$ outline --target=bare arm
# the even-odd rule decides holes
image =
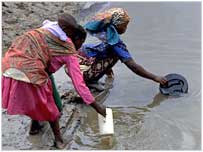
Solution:
[[[126,66],[130,69],[136,74],[140,76],[154,81],[162,84],[164,84],[168,81],[163,77],[159,76],[157,76],[145,70],[142,66],[137,64],[133,59],[131,59],[129,60],[125,62],[124,62]]]
[[[99,113],[105,117],[106,117],[106,108],[103,104],[97,103],[96,101],[90,104],[98,113]]]
[[[68,74],[72,80],[74,86],[79,95],[80,95],[85,103],[90,105],[99,113],[105,117],[106,113],[106,107],[102,104],[96,102],[89,89],[86,85],[83,79],[83,76],[80,70],[78,61],[77,57],[73,56],[74,55],[69,55],[63,60],[66,62],[66,66],[68,73]]]

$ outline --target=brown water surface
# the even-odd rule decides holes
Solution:
[[[114,67],[115,77],[114,86],[105,102],[105,104],[113,109],[115,133],[110,139],[102,140],[99,134],[97,118],[97,114],[92,110],[87,108],[88,113],[84,114],[84,118],[82,124],[72,145],[72,149],[90,149],[139,150],[201,150],[201,2],[156,2],[152,3],[146,2],[142,2],[115,3],[111,2],[110,7],[122,7],[128,10],[131,19],[127,31],[122,37],[123,41],[127,44],[128,49],[137,63],[141,65],[151,72],[160,75],[165,75],[171,73],[177,73],[182,75],[187,79],[189,86],[189,93],[179,97],[167,97],[159,94],[159,85],[151,81],[144,79],[132,73],[125,65],[120,62]],[[105,145],[103,142],[110,143]]]

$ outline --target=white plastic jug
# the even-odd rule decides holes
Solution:
[[[98,118],[99,130],[101,135],[110,135],[114,134],[114,130],[113,119],[112,109],[110,108],[106,108],[106,118],[99,114],[98,113]]]

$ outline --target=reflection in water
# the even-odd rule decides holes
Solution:
[[[134,106],[114,106],[111,108],[116,108],[120,109],[125,108],[130,108],[141,109],[145,112],[150,112],[150,109],[148,108],[153,108],[160,105],[160,104],[170,98],[175,98],[175,97],[163,95],[160,93],[158,93],[158,95],[157,93],[153,99],[153,101],[149,104],[145,106],[140,107]]]
[[[153,108],[160,105],[161,103],[169,99],[180,99],[178,98],[183,97],[187,94],[182,93],[177,96],[175,95],[169,96],[171,95],[164,95],[160,93],[159,93],[154,97],[152,102],[145,107],[152,108]]]
[[[153,102],[147,105],[147,107],[152,108],[160,105],[162,101],[163,103],[167,98],[168,100],[169,96],[161,95],[163,94],[159,93],[153,98]]]
[[[93,149],[98,150],[98,149],[102,150],[115,149],[126,149],[124,150],[136,148],[135,147],[134,143],[140,131],[143,129],[145,121],[145,116],[151,113],[151,108],[157,107],[158,106],[165,101],[171,97],[163,95],[159,93],[157,94],[156,94],[151,103],[145,106],[141,107],[112,107],[113,113],[114,126],[115,134],[112,136],[104,136],[106,135],[101,136],[99,133],[98,119],[97,114],[92,108],[87,108],[89,107],[84,106],[84,115],[81,122],[81,126],[78,131],[73,143],[71,147],[71,149],[84,149],[88,150]]]
[[[99,134],[98,119],[97,113],[91,108],[87,106],[84,106],[83,111],[84,111],[83,115],[84,114],[81,121],[81,125],[78,131],[77,130],[77,134],[74,138],[74,142],[71,147],[71,149],[84,149],[88,150],[104,149],[111,149],[113,145],[114,139],[114,137],[112,136],[102,136]]]
[[[82,124],[78,131],[73,143],[71,147],[71,149],[96,149],[104,150],[113,149],[117,149],[120,145],[121,140],[125,140],[125,138],[132,138],[138,133],[141,128],[144,121],[144,113],[148,111],[144,108],[112,108],[113,110],[114,124],[115,134],[112,136],[107,135],[109,136],[102,135],[102,136],[99,134],[98,119],[96,112],[92,109],[87,107],[84,107],[87,114],[87,115],[83,117]],[[125,145],[122,149],[128,149]]]

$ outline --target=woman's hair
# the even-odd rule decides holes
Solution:
[[[74,35],[72,39],[73,39],[73,41],[80,39],[86,39],[87,34],[85,30],[81,25],[77,24],[77,26],[75,30]]]
[[[61,27],[65,26],[71,28],[75,28],[77,26],[77,22],[73,16],[67,13],[64,13],[58,16],[58,20],[59,26],[63,26]]]
[[[58,16],[58,23],[60,27],[72,40],[74,42],[79,39],[86,39],[86,35],[87,35],[85,30],[84,29],[81,25],[77,24],[77,22],[73,16],[69,14],[65,13]]]
[[[87,35],[85,30],[84,29],[81,25],[77,24],[77,22],[73,16],[67,13],[63,13],[65,14],[61,14],[58,18],[58,23],[59,25],[70,38],[74,41],[76,41],[78,39],[86,39],[86,35]]]
[[[77,22],[73,16],[69,14],[65,13],[63,14],[61,14],[58,18],[58,24],[63,31],[72,39],[74,36],[75,29],[76,29],[78,25]]]

